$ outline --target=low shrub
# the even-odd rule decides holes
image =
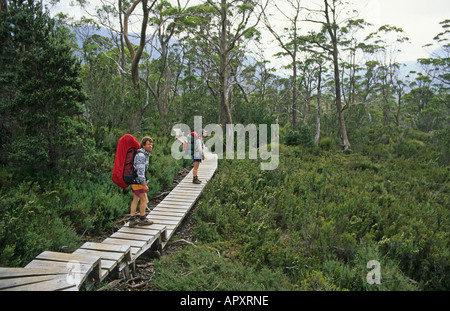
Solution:
[[[303,125],[297,130],[299,131],[288,131],[285,137],[285,141],[286,145],[291,146],[299,145],[307,147],[310,147],[314,145],[313,137],[312,133],[310,129],[307,125]]]
[[[295,287],[288,283],[282,272],[276,269],[257,269],[234,260],[227,258],[227,254],[222,255],[218,250],[211,246],[199,244],[195,248],[191,246],[182,252],[178,252],[174,254],[169,258],[164,258],[155,262],[155,269],[154,284],[157,290],[174,291],[211,291],[215,290],[238,291],[246,291],[255,290],[260,291],[283,290],[291,290]]]
[[[261,171],[257,160],[221,160],[215,178],[206,186],[204,194],[196,209],[196,220],[195,239],[207,246],[227,245],[220,253],[233,253],[232,259],[257,270],[270,269],[283,272],[287,280],[295,289],[352,290],[385,290],[448,289],[450,253],[449,223],[448,197],[444,195],[448,190],[448,169],[435,161],[424,161],[422,157],[393,157],[389,159],[379,160],[356,153],[348,154],[322,151],[319,155],[314,148],[289,147],[280,145],[280,164],[275,171]],[[371,259],[381,263],[382,284],[374,285],[368,283],[365,277],[370,270],[366,266]],[[424,154],[430,153],[425,149]]]

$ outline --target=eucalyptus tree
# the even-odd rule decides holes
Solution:
[[[402,84],[399,81],[400,77],[401,64],[397,61],[397,57],[401,50],[401,45],[409,40],[402,29],[398,27],[389,25],[383,25],[376,31],[369,34],[365,40],[373,47],[373,58],[377,63],[378,68],[377,73],[377,79],[376,90],[381,100],[381,106],[383,117],[382,123],[386,126],[389,116],[392,115],[398,120],[399,111],[401,108],[401,101],[395,101],[396,92],[395,88]]]
[[[343,109],[349,108],[350,112],[361,90],[362,78],[359,73],[362,69],[362,58],[363,60],[366,45],[364,41],[360,39],[359,32],[372,25],[363,19],[348,19],[342,29],[342,33],[346,36],[342,38],[341,47],[341,70],[342,94],[344,105]]]
[[[289,4],[289,8],[281,7],[279,1],[273,1],[269,2],[274,6],[277,13],[280,14],[286,18],[289,26],[284,28],[284,34],[279,30],[277,30],[271,21],[267,6],[262,9],[263,15],[263,22],[265,26],[277,41],[284,52],[278,53],[278,55],[289,56],[291,61],[289,66],[292,70],[292,98],[291,102],[292,108],[292,126],[294,131],[298,129],[298,95],[299,90],[298,83],[298,68],[300,40],[299,27],[302,9],[300,0],[289,0],[285,1]]]
[[[256,14],[255,9],[257,1],[251,0],[236,0],[232,1],[220,0],[206,0],[202,4],[189,8],[193,18],[190,19],[190,31],[195,37],[197,41],[197,47],[201,50],[201,54],[207,57],[205,65],[216,71],[218,86],[218,91],[212,90],[213,93],[217,92],[220,99],[220,106],[219,123],[223,125],[232,124],[232,111],[230,101],[230,95],[234,86],[236,85],[236,81],[231,73],[237,69],[233,67],[233,61],[242,56],[240,49],[244,49],[250,40],[258,37],[259,33],[256,27],[260,21],[261,14]]]
[[[305,89],[307,92],[305,98],[307,106],[305,110],[305,115],[304,122],[306,119],[306,112],[310,113],[312,96],[316,98],[317,107],[315,119],[316,121],[316,133],[314,139],[315,146],[319,144],[321,131],[322,99],[322,92],[325,79],[326,79],[325,74],[327,71],[327,64],[331,58],[312,42],[320,42],[319,40],[324,40],[324,37],[319,35],[314,31],[310,31],[308,34],[302,37],[303,43],[301,50],[304,57],[305,74],[309,78],[304,80],[309,82],[305,85]],[[315,96],[312,93],[315,88]]]
[[[445,20],[440,23],[444,29],[433,38],[435,44],[429,44],[425,47],[433,47],[434,50],[430,53],[430,57],[418,59],[418,62],[423,72],[415,72],[415,79],[411,84],[412,89],[405,97],[407,101],[411,104],[410,115],[413,116],[412,120],[417,127],[422,130],[427,131],[437,130],[437,132],[448,133],[448,123],[450,94],[449,92],[450,86],[450,20]],[[441,136],[442,145],[448,147],[448,142],[443,141],[448,139],[448,135]]]
[[[176,95],[176,90],[177,82],[182,70],[181,64],[175,63],[182,61],[182,51],[178,44],[174,43],[175,36],[181,33],[186,26],[188,14],[186,10],[187,3],[183,8],[178,0],[177,5],[173,5],[167,1],[159,1],[154,8],[148,22],[153,30],[149,44],[149,53],[151,57],[147,59],[145,67],[147,72],[143,81],[155,100],[160,119],[165,126],[168,123],[166,121],[171,92],[172,94],[172,100]],[[150,59],[154,57],[152,67],[150,69]]]
[[[433,67],[433,72],[432,77],[435,81],[435,86],[443,91],[448,92],[450,85],[450,18],[439,23],[441,26],[442,24],[443,31],[436,35],[433,39],[438,47],[431,53],[431,57],[423,59],[419,59],[418,62],[423,65],[428,65]],[[425,46],[433,46],[432,44],[428,44]]]
[[[339,56],[341,48],[342,36],[345,31],[343,27],[347,21],[352,19],[353,15],[357,12],[350,13],[346,12],[348,8],[349,3],[342,0],[323,0],[322,4],[317,7],[307,9],[310,13],[306,20],[310,22],[317,23],[322,26],[322,31],[318,33],[320,40],[311,40],[316,44],[322,48],[326,52],[330,54],[332,59],[334,75],[335,95],[335,103],[338,117],[339,131],[341,142],[341,147],[344,151],[350,149],[350,143],[348,138],[346,126],[344,118],[344,111],[346,107],[343,107],[342,102],[341,69]]]

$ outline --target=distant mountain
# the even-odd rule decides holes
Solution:
[[[85,39],[94,35],[97,35],[108,38],[111,38],[111,32],[107,29],[102,27],[98,28],[93,26],[89,27],[69,27],[76,35],[76,42],[81,49],[83,46],[83,42]],[[140,34],[134,33],[129,33],[128,37],[132,44],[139,45],[140,41]],[[153,42],[154,46],[158,46],[158,42],[155,37]],[[152,54],[154,59],[158,54],[155,50]]]

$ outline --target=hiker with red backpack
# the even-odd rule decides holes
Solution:
[[[135,137],[129,134],[125,134],[119,139],[117,147],[112,175],[112,179],[115,184],[124,189],[131,186],[133,194],[133,199],[130,206],[130,219],[129,226],[133,227],[137,225],[150,225],[154,222],[149,221],[145,216],[146,206],[148,202],[147,193],[149,191],[145,174],[148,168],[150,153],[153,147],[153,140],[149,137],[144,137],[140,144]],[[136,219],[136,211],[138,202],[140,202],[139,211],[141,216]]]
[[[136,151],[133,166],[134,166],[135,178],[134,182],[130,185],[133,193],[133,199],[130,206],[130,216],[129,227],[134,227],[137,225],[151,225],[153,222],[147,219],[145,214],[146,210],[147,200],[147,193],[149,190],[147,185],[146,172],[148,168],[149,164],[149,159],[150,153],[153,147],[153,142],[152,138],[148,137],[144,137],[140,144],[140,149]],[[139,203],[139,217],[136,217],[136,212],[138,201]]]

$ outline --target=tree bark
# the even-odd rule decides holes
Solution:
[[[331,7],[328,2],[328,0],[324,0],[325,4],[325,15],[327,23],[327,29],[331,39],[332,43],[332,50],[334,74],[335,90],[336,100],[335,98],[337,113],[338,113],[339,131],[341,142],[341,147],[344,151],[349,149],[350,145],[347,134],[343,112],[342,106],[341,95],[341,87],[339,71],[339,63],[337,29],[335,14],[336,7]],[[333,15],[333,20],[331,20],[330,15],[330,7]],[[334,4],[335,1],[336,0],[332,0]]]
[[[229,80],[230,71],[229,70],[229,54],[230,50],[228,46],[228,31],[227,24],[228,20],[227,11],[227,4],[226,0],[221,0],[221,6],[220,10],[221,20],[220,45],[220,67],[219,72],[220,94],[220,111],[219,122],[224,126],[227,124],[232,124],[232,119],[229,100],[229,95],[231,88]]]
[[[150,7],[147,6],[149,0],[134,0],[130,8],[128,8],[124,15],[124,23],[123,28],[125,41],[131,57],[132,59],[132,80],[135,85],[139,84],[139,62],[143,52],[145,45],[146,38],[145,38],[150,9],[157,2],[154,0]],[[140,43],[138,48],[136,52],[128,37],[128,21],[130,16],[136,7],[142,1],[143,17],[141,29],[141,34]]]
[[[320,122],[321,118],[321,89],[322,69],[322,64],[319,64],[319,69],[317,87],[317,105],[316,124],[316,132],[314,140],[315,145],[317,146],[319,145],[320,137],[321,126]]]

